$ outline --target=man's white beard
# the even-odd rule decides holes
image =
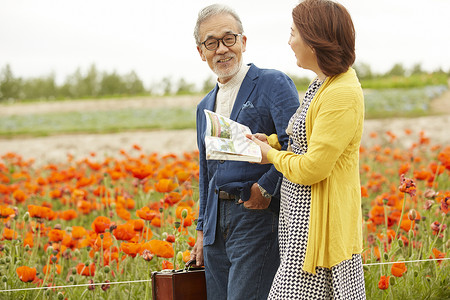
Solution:
[[[219,80],[222,78],[226,78],[226,79],[234,77],[239,71],[242,65],[242,58],[238,63],[234,65],[232,69],[226,72],[224,72],[220,70],[215,66],[213,72],[218,76]]]

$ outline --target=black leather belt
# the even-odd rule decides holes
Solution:
[[[236,196],[232,194],[230,194],[224,191],[220,190],[219,193],[219,199],[226,200],[236,200]]]

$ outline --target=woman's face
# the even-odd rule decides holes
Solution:
[[[291,27],[291,32],[288,44],[290,45],[297,59],[297,65],[302,68],[311,70],[315,71],[315,66],[317,66],[317,60],[316,56],[312,47],[306,44],[306,43],[301,36],[294,22]]]

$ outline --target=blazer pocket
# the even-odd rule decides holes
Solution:
[[[252,131],[256,129],[254,126],[259,127],[259,123],[262,121],[259,114],[258,109],[255,108],[251,102],[245,102],[238,116],[237,122],[241,123],[248,126]]]

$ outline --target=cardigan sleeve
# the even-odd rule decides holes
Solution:
[[[319,107],[316,118],[313,121],[311,134],[308,143],[308,149],[306,153],[302,155],[298,155],[291,152],[283,151],[278,151],[272,148],[268,153],[268,160],[287,178],[291,181],[299,184],[308,185],[312,185],[328,177],[331,173],[337,160],[342,154],[354,136],[357,128],[358,118],[357,106],[353,105],[355,97],[351,92],[343,93],[342,92],[336,93],[330,92]]]

